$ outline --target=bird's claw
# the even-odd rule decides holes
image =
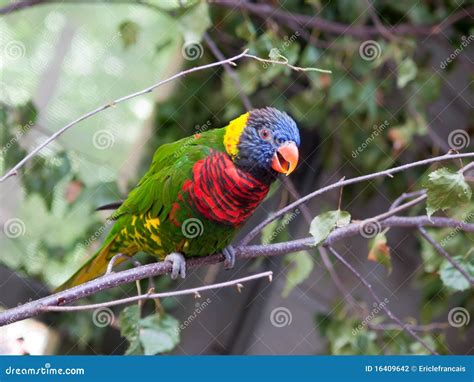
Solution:
[[[165,261],[167,261],[171,262],[172,266],[171,278],[174,280],[178,278],[180,275],[183,280],[186,276],[186,262],[184,257],[181,253],[175,252],[170,254],[165,257]]]
[[[225,269],[231,269],[234,267],[236,258],[235,252],[234,248],[230,245],[223,249],[222,254],[224,255],[225,259],[224,265]]]

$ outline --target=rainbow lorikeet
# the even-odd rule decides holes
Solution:
[[[94,256],[59,289],[66,289],[103,275],[111,258],[119,253],[131,256],[142,250],[161,259],[172,262],[172,277],[185,276],[185,257],[204,256],[219,252],[223,253],[226,259],[225,267],[233,267],[235,260],[234,250],[230,244],[236,233],[267,195],[271,184],[279,173],[289,175],[296,167],[298,160],[299,132],[295,121],[285,113],[270,107],[249,111],[231,121],[226,127],[207,131],[159,147],[155,152],[151,166],[138,184],[112,215],[115,222],[103,244]]]

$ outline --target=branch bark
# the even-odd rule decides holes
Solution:
[[[252,3],[242,0],[208,0],[208,3],[233,9],[237,8],[245,10],[254,14],[262,18],[272,18],[287,25],[292,28],[296,26],[305,28],[310,27],[331,34],[338,35],[349,35],[361,39],[366,39],[380,37],[388,39],[393,38],[393,36],[423,36],[438,35],[445,29],[466,17],[472,17],[474,13],[474,6],[464,8],[452,14],[439,23],[432,25],[416,25],[405,23],[401,23],[394,26],[386,26],[381,23],[376,25],[349,25],[334,21],[324,19],[315,15],[308,15],[286,12],[276,8],[268,4],[260,4]],[[14,12],[30,8],[39,5],[43,5],[56,3],[69,4],[77,4],[76,0],[19,0],[0,8],[0,15],[8,15]],[[125,4],[145,6],[160,11],[165,11],[155,4],[142,0],[137,0],[133,2],[130,0],[101,0],[97,1],[91,0],[81,0],[82,3],[97,4],[103,3],[114,4]]]
[[[410,163],[382,171],[349,179],[344,179],[308,194],[296,201],[286,206],[270,216],[255,227],[245,236],[241,242],[241,245],[246,245],[267,225],[279,217],[291,211],[303,203],[315,197],[332,190],[348,185],[373,179],[386,176],[393,177],[393,174],[410,169],[415,167],[448,160],[460,158],[467,158],[474,157],[474,153],[453,154],[449,152],[447,154]]]
[[[436,250],[440,254],[455,268],[464,276],[472,287],[474,284],[474,280],[462,266],[452,258],[450,254],[426,231],[423,227],[419,227],[419,231],[425,240],[427,240]]]
[[[171,262],[157,262],[115,273],[111,273],[75,287],[19,306],[0,313],[0,327],[38,315],[44,312],[45,307],[52,306],[62,306],[111,288],[143,279],[171,273]],[[242,246],[235,248],[237,259],[246,259],[267,256],[276,256],[307,249],[314,249],[312,237],[276,244]],[[448,218],[423,216],[409,217],[397,217],[393,216],[379,223],[382,228],[391,227],[417,228],[421,226],[440,227],[452,227],[468,232],[474,232],[474,225]],[[340,240],[359,234],[360,225],[356,223],[334,230],[325,241],[325,245],[331,245]],[[224,261],[224,257],[221,253],[204,257],[187,259],[187,268],[193,268],[218,263]]]
[[[383,26],[386,33],[382,35],[380,26],[354,25],[349,25],[333,21],[326,20],[315,15],[308,15],[286,12],[276,8],[268,4],[258,4],[240,0],[210,0],[209,3],[233,9],[238,8],[245,10],[263,18],[272,18],[285,24],[293,25],[297,24],[301,27],[311,27],[330,34],[338,35],[349,35],[361,39],[367,39],[381,36],[387,38],[387,34],[401,36],[412,35],[423,36],[436,35],[440,33],[451,25],[463,18],[474,15],[474,6],[467,7],[451,15],[438,24],[432,25],[427,25],[399,24],[395,26]]]
[[[200,292],[222,288],[233,286],[236,286],[239,293],[243,287],[243,283],[261,278],[267,277],[271,283],[273,275],[272,271],[264,272],[224,282],[201,286],[199,287],[182,290],[168,292],[154,293],[152,288],[145,294],[140,294],[136,296],[101,303],[85,305],[71,306],[45,306],[43,310],[44,312],[53,311],[66,312],[90,310],[132,303],[133,302],[141,302],[143,301],[168,297],[188,295],[193,294],[196,298],[200,298]]]
[[[402,322],[402,320],[395,315],[380,298],[373,289],[371,284],[354,268],[333,248],[328,245],[327,247],[330,252],[352,273],[356,276],[369,291],[372,296],[379,306],[386,312],[387,316],[391,319],[402,328],[417,341],[431,353],[437,355],[438,353],[432,348],[417,334],[410,327],[410,326]]]
[[[103,105],[81,116],[68,124],[50,136],[43,142],[34,149],[19,162],[4,174],[0,179],[0,183],[4,182],[8,178],[17,174],[17,171],[21,168],[31,159],[47,146],[68,130],[79,123],[103,111],[116,105],[134,98],[151,92],[155,89],[178,78],[182,77],[194,72],[207,69],[218,66],[225,65],[232,65],[236,66],[235,61],[245,57],[246,58],[257,60],[261,62],[266,62],[286,66],[296,71],[308,71],[310,70],[324,72],[329,72],[327,71],[315,68],[306,68],[294,66],[285,61],[277,61],[264,59],[247,53],[249,49],[245,49],[243,52],[230,58],[204,65],[191,68],[180,72],[164,80],[158,82],[144,89],[117,99]]]

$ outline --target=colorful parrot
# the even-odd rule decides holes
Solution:
[[[186,277],[185,258],[221,253],[225,256],[225,268],[233,268],[235,261],[235,252],[230,244],[236,233],[264,199],[279,173],[288,175],[295,170],[298,161],[300,138],[296,123],[289,115],[274,108],[266,107],[248,112],[233,120],[224,128],[214,129],[161,146],[156,150],[150,168],[124,201],[115,205],[117,209],[112,216],[114,224],[103,244],[94,256],[58,290],[62,290],[78,285],[102,275],[112,257],[119,253],[131,256],[142,250],[172,264],[171,278]],[[125,259],[120,257],[117,264]]]

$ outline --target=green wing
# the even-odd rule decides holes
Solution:
[[[159,147],[154,154],[152,164],[147,172],[113,216],[117,218],[124,214],[138,215],[150,212],[151,216],[163,219],[169,212],[172,205],[176,200],[178,194],[186,180],[191,178],[194,164],[208,155],[211,150],[224,151],[223,140],[225,128],[213,130],[200,134],[199,138],[189,137]]]

